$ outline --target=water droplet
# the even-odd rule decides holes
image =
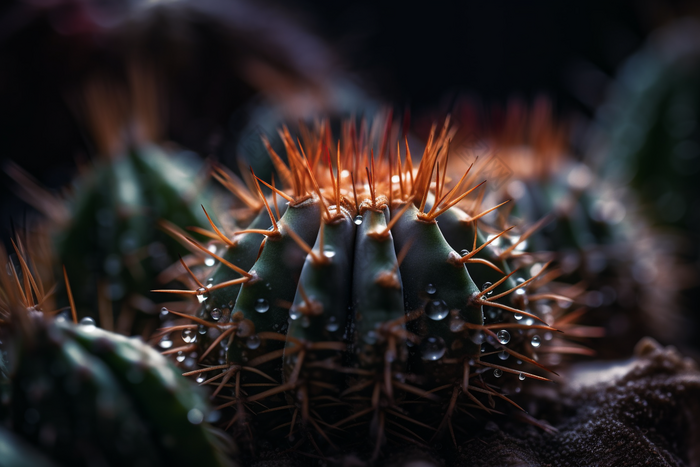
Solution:
[[[449,326],[451,332],[461,332],[465,327],[465,323],[463,319],[458,315],[453,317],[450,321]]]
[[[514,314],[514,318],[517,320],[522,320],[523,316],[524,315],[519,314],[515,313],[517,314]]]
[[[169,311],[166,307],[162,307],[160,311],[160,315],[161,319],[163,319],[167,317],[169,313]]]
[[[182,340],[186,343],[190,343],[195,341],[196,340],[196,336],[195,332],[191,329],[184,329],[181,334]]]
[[[463,257],[469,254],[469,250],[465,249],[463,249],[460,251],[460,255]]]
[[[198,333],[201,335],[203,335],[207,333],[207,327],[201,324],[200,324],[198,328]]]
[[[355,225],[359,225],[358,226],[362,224],[363,220],[362,216],[358,215],[354,218],[354,221]]]
[[[503,329],[503,330],[498,331],[497,335],[496,335],[499,342],[500,343],[504,345],[509,343],[510,339],[510,335],[508,331]]]
[[[206,258],[204,262],[205,262],[205,265],[209,267],[214,266],[216,262],[215,259],[211,258]]]
[[[531,345],[536,348],[540,346],[541,344],[541,340],[539,336],[537,335],[536,335],[532,337],[531,341]]]
[[[328,332],[334,332],[338,330],[339,328],[339,324],[335,316],[331,316],[328,320],[325,327]]]
[[[269,305],[266,299],[262,298],[258,298],[256,302],[255,307],[254,307],[256,312],[260,313],[264,313],[268,311],[269,309]],[[292,312],[290,310],[290,317]],[[295,319],[297,318],[292,318]]]
[[[302,314],[301,313],[301,312],[293,307],[292,307],[289,312],[289,315],[292,320],[296,320],[300,318]]]
[[[334,252],[336,251],[331,250],[327,249],[329,250],[324,250],[324,252],[323,253],[326,258],[330,258],[329,259],[334,257],[336,253]]]
[[[257,349],[261,344],[261,339],[256,335],[252,335],[254,336],[249,337],[247,341],[246,342],[246,347],[252,350]]]
[[[221,310],[219,308],[215,308],[211,310],[210,314],[211,318],[215,321],[217,321],[221,318],[222,314]]]
[[[200,384],[204,382],[205,381],[205,377],[204,374],[201,373],[197,376],[196,381],[196,382]]]
[[[534,320],[531,318],[527,318],[524,323],[525,325],[530,326],[534,324]]]
[[[449,314],[449,310],[444,300],[433,300],[428,302],[425,308],[426,315],[433,320],[438,321],[443,319]]]
[[[509,353],[504,350],[498,354],[499,359],[504,360],[504,361],[508,359],[510,355],[509,354]]]
[[[189,422],[195,425],[198,425],[202,423],[204,419],[204,415],[199,409],[193,408],[188,412],[187,417]]]
[[[169,334],[164,335],[159,343],[159,346],[164,349],[168,349],[172,347],[173,346],[173,342],[170,338]]]
[[[84,330],[87,331],[91,331],[95,329],[96,325],[95,321],[93,318],[89,317],[85,317],[80,320],[79,325],[84,326]]]
[[[502,370],[498,368],[494,369],[493,373],[496,378],[500,378],[503,374]]]
[[[484,342],[485,338],[484,333],[480,331],[479,331],[470,336],[470,340],[471,339],[473,343],[480,345]]]
[[[208,295],[206,295],[207,289],[203,287],[201,287],[197,289],[197,299],[199,303],[202,303],[208,299]]]
[[[522,381],[526,379],[525,375],[521,372],[518,377],[520,381]]]
[[[421,357],[423,360],[434,361],[441,359],[444,355],[446,351],[445,341],[440,337],[428,337],[423,340],[420,346],[421,353]]]
[[[365,335],[363,339],[366,344],[373,345],[377,342],[377,333],[374,331],[368,331]]]
[[[486,290],[493,285],[491,282],[485,282],[482,286],[481,291],[482,289],[482,292]],[[493,293],[493,289],[485,294],[485,296],[491,296]]]
[[[435,294],[437,289],[436,288],[432,283],[430,283],[426,286],[425,291],[426,293],[430,295],[431,295]]]
[[[182,362],[184,361],[186,357],[182,351],[179,351],[177,354],[176,358],[177,362]]]

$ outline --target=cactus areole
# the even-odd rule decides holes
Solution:
[[[495,227],[500,205],[481,207],[486,183],[469,170],[452,178],[447,170],[451,132],[449,121],[440,129],[434,126],[420,161],[412,159],[408,141],[397,143],[390,122],[369,129],[346,121],[336,142],[327,123],[303,132],[303,141],[295,141],[286,127],[279,133],[286,149],[286,161],[267,144],[276,175],[266,181],[245,173],[246,183],[220,168],[214,176],[246,206],[237,210],[239,230],[225,229],[210,217],[209,245],[182,235],[182,240],[218,264],[199,270],[195,261],[182,261],[183,282],[192,287],[181,290],[159,290],[196,297],[189,311],[162,310],[167,322],[157,335],[166,354],[176,355],[188,375],[211,388],[221,410],[231,411],[224,426],[260,449],[275,449],[289,441],[291,448],[326,454],[351,448],[376,458],[386,442],[426,441],[444,435],[458,441],[460,424],[472,424],[476,414],[494,412],[496,398],[515,405],[496,384],[508,380],[517,385],[527,378],[548,380],[530,371],[547,370],[538,360],[539,335],[557,336],[556,321],[568,299],[546,293],[548,265],[536,262],[516,246],[525,238],[513,235],[510,228]],[[182,333],[182,345],[172,344]]]

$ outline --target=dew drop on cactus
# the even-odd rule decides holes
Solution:
[[[534,348],[540,347],[541,344],[541,340],[539,336],[537,335],[536,335],[532,337],[531,342],[532,347],[536,347]]]
[[[259,313],[264,313],[268,311],[269,309],[269,305],[266,299],[262,298],[258,298],[256,302],[255,307],[255,311]],[[297,318],[292,318],[295,319]]]
[[[511,337],[509,332],[506,330],[501,330],[496,334],[499,343],[504,344],[504,345],[509,343]]]
[[[424,339],[420,347],[421,357],[424,360],[435,361],[441,359],[444,355],[446,351],[445,341],[440,337],[435,337],[431,336]]]
[[[330,332],[334,332],[338,330],[339,328],[339,323],[337,322],[337,318],[333,316],[330,316],[326,325],[326,330]]]
[[[164,349],[169,349],[173,346],[173,342],[170,337],[170,336],[166,334],[167,335],[163,336],[159,343],[159,346]]]
[[[449,310],[446,304],[443,300],[437,299],[429,301],[425,308],[425,311],[428,317],[433,320],[438,321],[443,319],[449,314]]]
[[[183,342],[188,343],[194,342],[196,340],[196,336],[195,332],[191,329],[184,329],[181,334],[181,339],[182,337]]]
[[[84,326],[86,330],[94,329],[96,325],[95,321],[93,318],[89,317],[85,317],[80,320],[80,325]]]
[[[258,336],[254,335],[250,337],[249,337],[246,342],[246,346],[247,348],[252,350],[256,349],[260,346],[261,342],[261,340]]]

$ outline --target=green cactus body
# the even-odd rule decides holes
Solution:
[[[78,326],[64,322],[49,323],[35,317],[28,327],[32,332],[23,336],[13,333],[10,348],[13,358],[10,378],[13,388],[9,409],[11,423],[14,429],[53,460],[72,465],[188,465],[201,461],[210,465],[233,466],[204,420],[209,411],[205,400],[191,383],[180,376],[179,372],[160,355],[140,341],[98,329],[89,320]]]
[[[133,307],[140,297],[146,297],[158,284],[154,279],[169,264],[186,251],[157,227],[158,219],[166,219],[178,226],[204,225],[206,220],[199,206],[206,196],[196,195],[200,189],[191,177],[192,167],[187,168],[177,157],[167,155],[156,146],[144,146],[130,150],[120,156],[95,162],[94,166],[76,181],[74,194],[69,205],[69,219],[55,233],[58,263],[65,265],[74,285],[76,305],[80,317],[91,316],[108,329],[116,329],[125,334],[143,333],[149,315],[155,316],[157,308],[142,301],[140,307]],[[68,304],[64,290],[57,297],[60,304]],[[106,303],[99,312],[97,304]]]
[[[418,170],[394,152],[374,158],[364,136],[342,140],[337,147],[356,148],[338,155],[334,164],[321,156],[329,145],[329,132],[322,128],[301,152],[287,133],[283,132],[289,167],[274,153],[273,162],[284,187],[274,190],[291,201],[279,220],[266,224],[264,216],[275,217],[270,208],[262,208],[249,228],[226,238],[212,223],[226,250],[219,257],[244,269],[235,275],[226,263],[200,275],[213,278],[208,290],[179,292],[198,295],[203,305],[194,315],[174,314],[210,330],[190,342],[190,325],[176,323],[162,330],[161,334],[185,328],[188,345],[166,351],[170,353],[195,351],[202,363],[187,374],[209,374],[198,381],[215,387],[214,395],[235,411],[227,425],[265,451],[279,434],[309,442],[318,450],[335,453],[371,435],[375,459],[386,440],[442,435],[454,418],[469,425],[456,411],[489,410],[479,398],[505,397],[488,384],[506,372],[518,381],[527,378],[547,379],[492,361],[500,350],[502,361],[512,354],[529,365],[544,368],[533,359],[535,352],[529,338],[539,331],[553,331],[527,302],[538,276],[525,271],[511,276],[516,266],[509,250],[496,248],[477,230],[477,251],[460,255],[458,248],[473,248],[476,220],[485,214],[457,208],[463,194],[462,183],[449,192],[445,187],[446,130],[431,138]],[[499,312],[485,321],[483,309],[489,307]],[[367,427],[344,436],[345,430],[358,425]],[[366,183],[362,182],[360,167],[366,167]],[[506,329],[523,336],[511,339]]]

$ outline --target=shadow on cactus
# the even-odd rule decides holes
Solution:
[[[303,141],[295,141],[286,128],[279,133],[286,149],[286,162],[267,144],[277,174],[268,182],[244,173],[245,182],[219,167],[217,177],[240,201],[237,228],[222,230],[212,218],[207,245],[183,235],[181,239],[218,262],[213,268],[194,271],[182,260],[181,279],[188,289],[168,291],[195,298],[187,309],[162,309],[165,324],[154,337],[166,354],[175,355],[187,375],[212,388],[220,410],[228,410],[224,424],[246,443],[251,455],[270,456],[273,451],[295,451],[302,455],[328,457],[351,451],[375,460],[387,443],[416,443],[427,447],[442,437],[457,446],[485,416],[521,409],[513,399],[525,379],[547,380],[548,364],[563,353],[590,354],[585,346],[561,340],[561,330],[578,339],[592,331],[572,324],[582,310],[567,314],[573,299],[547,290],[558,273],[517,247],[524,225],[496,231],[489,222],[503,202],[482,210],[485,182],[470,169],[453,181],[447,175],[451,132],[448,118],[441,130],[434,126],[419,162],[414,162],[408,143],[398,142],[398,128],[387,123],[344,122],[339,139],[334,141],[327,123],[302,131]],[[547,428],[546,422],[528,421]]]

